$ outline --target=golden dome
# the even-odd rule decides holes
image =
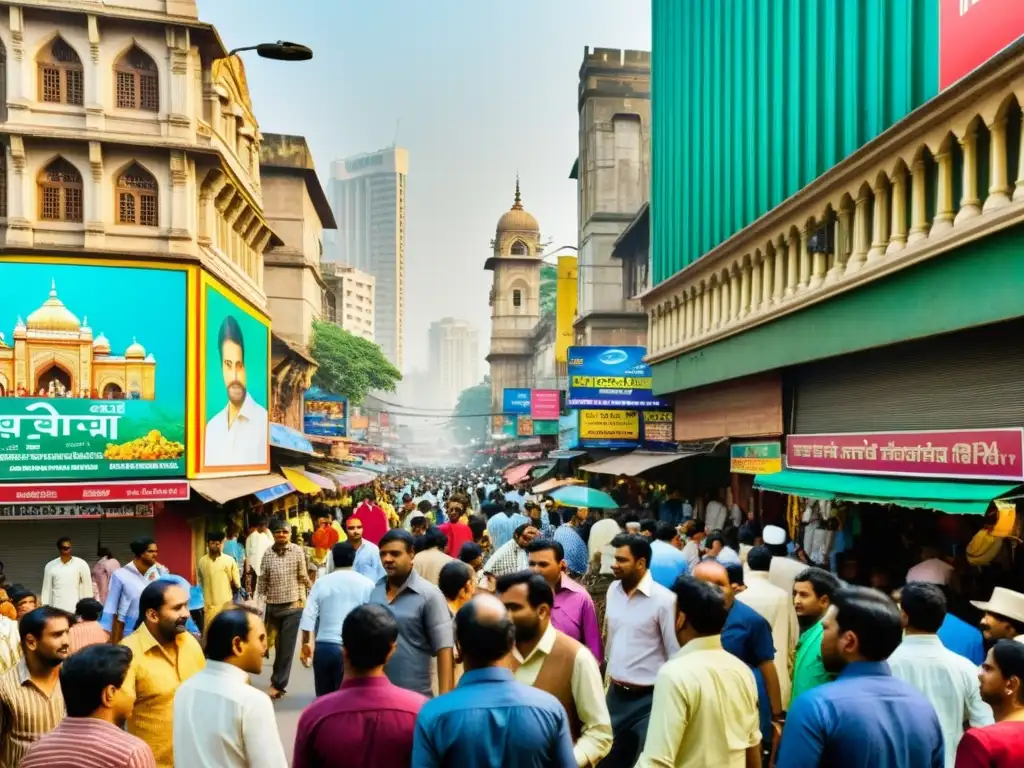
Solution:
[[[137,342],[134,336],[133,341],[128,347],[125,352],[125,359],[142,359],[146,357],[146,352],[143,346]]]
[[[52,281],[48,299],[44,302],[42,306],[28,315],[27,326],[29,330],[77,332],[81,329],[81,322],[64,304],[58,297],[54,281]]]
[[[514,203],[512,208],[501,217],[497,225],[496,231],[499,236],[503,233],[511,232],[540,233],[539,226],[535,218],[522,207],[519,181],[517,177]]]
[[[101,332],[95,339],[93,343],[93,351],[102,354],[109,354],[111,349],[110,343],[106,336]]]

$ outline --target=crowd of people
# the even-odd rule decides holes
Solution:
[[[302,712],[292,752],[293,766],[488,766],[804,767],[1010,768],[1024,764],[1024,594],[1000,587],[976,606],[984,616],[977,628],[950,611],[949,570],[925,548],[897,591],[855,582],[803,558],[780,526],[752,527],[722,504],[694,508],[674,493],[649,517],[628,507],[603,511],[560,506],[521,487],[459,472],[386,477],[352,508],[313,507],[316,529],[300,544],[287,520],[251,517],[248,531],[209,531],[194,585],[162,568],[152,539],[132,542],[133,560],[121,567],[107,552],[93,568],[71,554],[71,540],[61,538],[58,558],[46,567],[40,598],[19,584],[0,592],[0,768],[253,766],[281,768],[289,763],[275,721],[273,701],[287,695],[294,656],[312,668],[317,699]],[[274,649],[268,694],[250,685]]]

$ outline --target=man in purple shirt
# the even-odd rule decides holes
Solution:
[[[551,623],[556,629],[587,646],[599,664],[603,661],[601,635],[593,599],[585,588],[573,581],[565,572],[564,550],[560,543],[552,539],[536,539],[526,547],[530,570],[542,575],[554,591],[554,605],[551,616]]]
[[[416,718],[427,699],[420,694],[395,686],[384,675],[384,665],[394,652],[399,634],[398,622],[387,607],[376,604],[365,604],[354,609],[346,616],[342,627],[343,681],[339,690],[316,699],[302,714],[298,724],[294,749],[293,768],[323,768],[346,765],[364,768],[389,768],[410,764]]]

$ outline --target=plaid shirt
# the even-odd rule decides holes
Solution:
[[[263,556],[256,592],[257,596],[264,597],[268,604],[289,604],[301,601],[310,586],[305,552],[297,545],[288,543],[283,551],[279,552],[273,547],[268,548]]]

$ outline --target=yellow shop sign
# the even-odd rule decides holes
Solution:
[[[635,411],[611,410],[580,410],[579,437],[583,440],[638,440],[640,432],[639,412]]]

